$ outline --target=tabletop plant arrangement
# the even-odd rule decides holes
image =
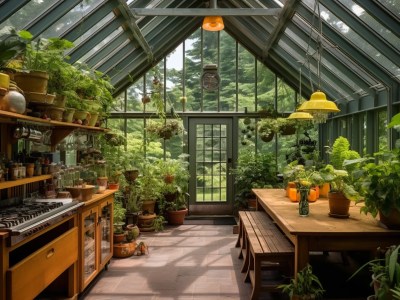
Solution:
[[[328,152],[331,164],[326,165],[320,172],[325,182],[330,183],[330,190],[328,194],[329,206],[330,211],[329,216],[337,218],[349,218],[349,213],[350,201],[354,201],[358,202],[361,198],[359,193],[354,186],[354,179],[352,176],[352,172],[358,167],[361,160],[360,155],[355,151],[350,149],[350,143],[345,137],[338,137],[335,141],[332,147]]]
[[[307,265],[307,266],[297,273],[295,280],[294,278],[290,280],[290,283],[278,286],[279,289],[282,289],[282,292],[288,294],[291,300],[302,300],[321,299],[325,291],[318,277],[313,273],[311,265]]]

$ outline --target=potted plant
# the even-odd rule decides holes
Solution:
[[[400,163],[400,149],[394,149],[390,151],[380,152],[375,154],[378,162],[369,162],[362,168],[361,179],[362,194],[364,198],[364,205],[360,211],[366,214],[370,213],[374,218],[379,214],[381,223],[392,229],[400,229]]]
[[[178,192],[177,196],[175,198],[172,202],[166,202],[164,208],[166,212],[167,219],[169,224],[172,225],[181,225],[184,223],[184,219],[186,215],[188,210],[186,204],[186,197],[189,194],[185,193]]]
[[[374,295],[376,300],[397,299],[400,285],[400,257],[399,253],[400,249],[400,245],[393,245],[382,251],[379,247],[377,252],[382,255],[374,259],[367,262],[357,269],[348,280],[350,280],[364,269],[368,267],[371,272],[371,277],[372,279],[370,285],[374,287]]]
[[[278,179],[276,175],[276,167],[274,157],[268,153],[254,153],[254,151],[248,149],[244,149],[240,151],[236,167],[230,171],[234,177],[235,189],[235,194],[234,205],[236,209],[245,209],[249,207],[255,207],[255,198],[252,192],[252,188],[266,188],[277,187],[278,183]]]
[[[180,119],[170,119],[154,121],[150,121],[146,126],[146,132],[147,132],[152,136],[165,139],[170,139],[172,136],[180,134],[184,132],[184,128],[183,127]]]
[[[360,199],[360,194],[356,190],[352,184],[349,177],[349,173],[345,170],[339,170],[335,169],[332,165],[329,164],[319,171],[325,183],[326,182],[330,183],[330,190],[328,194],[328,198],[330,211],[329,216],[337,218],[349,218],[349,213],[350,201],[354,201],[358,202]]]
[[[113,241],[114,243],[118,243],[123,241],[125,237],[125,230],[124,232],[123,227],[125,224],[125,218],[126,209],[123,207],[121,202],[117,201],[116,200],[114,204],[113,219],[113,225],[114,229],[113,234]]]
[[[9,29],[0,33],[0,67],[1,71],[11,75],[11,79],[13,79],[13,75],[15,71],[10,67],[9,63],[17,58],[25,52],[27,44],[32,40],[32,34],[27,31],[17,31],[15,28],[11,27]]]
[[[307,266],[297,273],[296,278],[290,280],[290,283],[277,286],[283,291],[281,292],[288,294],[292,300],[298,299],[300,300],[317,299],[321,298],[325,291],[318,277],[313,273],[311,265],[307,265]]]
[[[277,117],[276,122],[278,129],[278,133],[282,135],[292,135],[296,133],[296,120],[293,120],[285,118],[278,118]]]

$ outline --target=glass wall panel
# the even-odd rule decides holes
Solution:
[[[166,58],[166,97],[167,103],[166,107],[167,111],[170,111],[172,106],[176,110],[182,111],[181,97],[183,96],[183,44],[181,44],[170,54]]]
[[[125,110],[125,90],[124,92],[120,94],[116,97],[113,99],[115,99],[113,103],[112,110],[112,112],[124,112]],[[129,89],[128,90],[129,92]]]
[[[378,133],[379,141],[378,139],[379,147],[379,151],[388,150],[388,138],[387,119],[387,112],[386,110],[382,110],[378,112]]]
[[[161,60],[158,65],[151,70],[146,73],[145,78],[145,93],[143,93],[151,98],[153,97],[153,93],[157,93],[157,87],[156,90],[153,84],[155,81],[159,81],[162,85],[161,90],[161,100],[164,101],[164,76],[163,78],[164,70],[164,60]],[[151,101],[150,99],[150,103],[145,104],[145,108],[144,108],[146,112],[155,112],[157,103],[156,101]]]
[[[261,62],[257,61],[257,111],[263,108],[269,108],[267,107],[274,108],[275,90],[275,74],[269,69],[264,65]]]
[[[143,107],[142,102],[143,93],[144,89],[144,81],[143,77],[142,77],[133,84],[127,89],[127,111],[142,111]]]
[[[186,109],[190,111],[200,111],[202,106],[201,105],[201,100],[202,92],[200,86],[200,78],[202,73],[201,56],[202,51],[201,48],[201,28],[192,34],[189,38],[185,40],[185,54],[184,52],[185,60],[185,91],[187,99]]]
[[[277,94],[277,111],[280,112],[292,112],[295,110],[296,94],[294,90],[290,87],[282,80],[278,77]]]
[[[255,65],[256,61],[254,56],[248,52],[245,48],[239,45],[238,50],[238,58],[239,56],[238,65],[238,111],[244,111],[246,106],[250,111],[255,111]]]
[[[236,111],[236,51],[233,49],[236,49],[236,41],[228,34],[223,30],[220,35],[220,62],[219,71],[221,80],[220,89],[220,111]]]
[[[219,65],[219,47],[218,49],[219,43],[219,32],[215,32],[207,31],[203,30],[203,67],[208,64],[214,64]],[[218,111],[218,101],[219,95],[218,91],[207,91],[203,89],[203,111]]]

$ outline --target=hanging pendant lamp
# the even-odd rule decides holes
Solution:
[[[203,21],[203,23],[202,27],[204,30],[211,31],[220,31],[224,29],[224,25],[223,20],[221,16],[206,16]],[[217,7],[217,0],[211,0],[210,7],[210,9],[216,9]]]
[[[211,31],[220,31],[224,29],[224,25],[223,20],[221,16],[206,16],[203,21],[203,23],[202,27],[204,30]]]
[[[291,113],[287,119],[300,120],[312,120],[313,118],[313,117],[310,113],[304,112],[296,111],[292,113]]]

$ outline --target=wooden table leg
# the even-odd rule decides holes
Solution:
[[[306,267],[309,262],[309,251],[308,240],[306,237],[298,236],[296,237],[295,248],[295,258],[294,273],[297,277],[297,273],[305,267]]]

